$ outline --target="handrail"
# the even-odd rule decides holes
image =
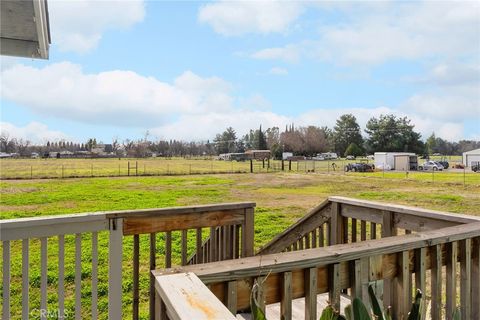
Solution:
[[[225,261],[200,265],[153,271],[152,274],[157,278],[176,273],[195,273],[232,312],[250,309],[249,295],[252,289],[252,278],[261,284],[261,300],[268,304],[281,301],[282,318],[290,319],[292,315],[292,298],[305,297],[305,316],[309,319],[316,319],[317,293],[329,292],[329,299],[336,309],[340,309],[340,294],[342,290],[351,288],[352,295],[368,299],[367,287],[371,281],[384,280],[384,307],[391,306],[397,320],[406,317],[412,298],[411,282],[412,274],[415,274],[415,287],[425,292],[427,275],[426,270],[431,270],[432,300],[432,317],[436,319],[441,312],[442,283],[446,283],[447,304],[444,312],[451,315],[456,307],[458,294],[456,290],[457,279],[460,279],[460,307],[462,311],[462,319],[478,318],[480,311],[478,300],[480,296],[480,221],[446,228],[349,244],[340,244],[327,247],[249,257],[234,261]],[[458,260],[460,264],[460,273],[456,271]],[[442,274],[442,265],[446,265],[446,272]]]
[[[152,271],[155,276],[166,274],[192,272],[196,274],[204,283],[208,284],[218,281],[231,281],[256,276],[265,276],[270,273],[286,272],[294,268],[308,268],[322,266],[334,263],[340,263],[372,256],[383,255],[437,245],[469,238],[480,237],[480,222],[418,233],[365,241],[352,244],[341,244],[320,248],[315,248],[291,252],[285,252],[242,258],[237,261],[225,261],[167,269]]]
[[[261,248],[259,250],[255,255],[274,253],[283,251],[287,246],[291,245],[303,237],[314,229],[322,225],[330,219],[330,203],[329,199],[326,199],[293,224],[276,236],[268,243]]]

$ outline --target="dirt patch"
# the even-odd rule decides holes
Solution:
[[[39,189],[35,187],[8,187],[0,189],[0,194],[8,194],[25,193],[29,193],[38,191]]]

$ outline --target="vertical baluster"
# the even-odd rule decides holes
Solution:
[[[316,320],[317,314],[317,267],[312,267],[314,268],[309,268],[305,270],[305,319]],[[340,294],[340,291],[337,293]],[[334,301],[336,300],[331,300]]]
[[[365,241],[366,239],[366,222],[365,220],[361,220],[361,241]]]
[[[340,264],[338,263],[334,263],[336,264],[329,265],[329,300],[335,310],[340,310],[340,295],[341,291],[340,284]]]
[[[472,294],[471,298],[472,308],[472,319],[480,319],[480,303],[477,302],[480,301],[480,238],[474,238],[472,242],[473,242],[472,260]]]
[[[140,261],[139,254],[139,234],[135,234],[133,237],[133,305],[132,316],[134,320],[139,320],[139,259]]]
[[[472,277],[471,279],[472,264],[471,243],[471,239],[467,239],[460,241],[460,292],[460,296],[461,314],[462,320],[467,320],[472,319],[472,308],[470,300],[471,298]]]
[[[75,237],[75,280],[74,278],[75,286],[75,320],[82,320],[81,313],[81,234],[76,232]]]
[[[292,319],[292,272],[284,272],[283,275],[282,283],[281,302],[280,304],[281,308],[281,319],[283,320]]]
[[[241,239],[240,234],[240,225],[236,225],[235,228],[235,258],[239,258],[240,256],[240,243]]]
[[[202,228],[197,228],[196,231],[196,259],[197,257],[196,263],[199,263],[197,264],[203,263],[204,259],[203,254],[204,250],[202,250]]]
[[[150,274],[150,278],[149,297],[149,306],[150,320],[154,320],[155,308],[155,279],[151,272]],[[150,270],[154,270],[156,267],[156,233],[150,233]]]
[[[229,225],[231,226],[228,226],[229,233],[228,240],[229,242],[228,247],[229,253],[228,255],[228,259],[234,259],[235,245],[235,226],[233,225]]]
[[[108,319],[122,319],[122,264],[123,242],[123,219],[118,218],[116,219],[110,219],[109,224],[109,258],[108,289]]]
[[[431,248],[431,298],[432,296],[431,304],[432,308],[431,315],[432,319],[441,319],[442,311],[441,313],[442,299],[442,252],[441,245],[436,245]]]
[[[397,255],[398,266],[397,277],[395,280],[396,288],[395,293],[396,301],[393,305],[395,314],[397,319],[405,319],[409,311],[410,306],[411,302],[411,292],[409,289],[409,283],[411,276],[409,269],[409,251],[403,251]]]
[[[456,241],[455,242],[447,243],[446,266],[446,311],[447,319],[449,319],[453,313],[455,309],[456,305],[456,283],[457,245]]]
[[[29,316],[29,239],[23,239],[22,242],[22,319],[28,320]],[[3,263],[7,262],[4,259]]]
[[[210,248],[209,253],[209,262],[211,262],[216,261],[215,256],[216,258],[216,228],[214,227],[210,227],[210,237],[209,244]]]
[[[167,231],[166,233],[165,248],[165,266],[166,268],[170,268],[171,267],[172,257],[172,233],[171,231]]]
[[[227,307],[234,316],[237,312],[237,281],[233,280],[235,281],[228,281],[227,284]]]
[[[183,266],[187,264],[187,244],[188,240],[187,238],[188,234],[188,230],[182,230],[181,233],[181,262]]]
[[[298,244],[299,250],[303,250],[304,248],[303,238],[301,238],[297,240]]]
[[[10,319],[10,261],[10,241],[3,241],[3,290],[2,319]]]
[[[307,233],[304,238],[305,242],[305,248],[308,249],[310,248],[310,235],[311,234]]]
[[[348,234],[349,218],[347,217],[342,217],[341,222],[342,220],[342,243],[348,243],[349,241],[349,232]]]
[[[318,232],[319,230],[319,245],[320,247],[324,247],[325,243],[324,228],[325,224],[323,224],[319,227]]]
[[[46,237],[42,237],[41,239],[40,237],[41,245],[41,290],[40,288],[41,294],[40,309],[45,311],[44,312],[48,311],[47,310],[47,239]],[[46,314],[41,312],[41,319],[46,319]]]
[[[259,308],[265,313],[266,308],[265,301],[265,295],[266,295],[264,283],[265,281],[265,277],[263,276],[257,277],[257,285],[258,283],[257,289],[258,287],[257,295]]]
[[[92,315],[92,319],[98,319],[98,232],[92,232],[92,267],[91,284],[92,304],[91,302]]]
[[[376,223],[372,222],[370,224],[370,238],[372,239],[376,239]]]
[[[426,294],[426,249],[424,246],[423,248],[417,249],[415,251],[415,283],[416,289],[417,289],[421,290],[424,295]],[[424,319],[426,314],[426,308],[421,309],[423,315],[421,319]]]
[[[351,220],[351,235],[352,243],[358,242],[357,241],[357,219],[353,218]]]
[[[65,257],[64,252],[64,235],[59,235],[58,238],[58,294],[58,302],[59,314],[62,318],[63,317],[65,316],[64,301],[64,261]]]
[[[296,240],[293,244],[293,251],[297,251],[298,249],[298,244]]]
[[[316,248],[318,245],[317,235],[317,231],[315,228],[311,233],[311,238],[312,248]]]

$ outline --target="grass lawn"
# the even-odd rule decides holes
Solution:
[[[387,173],[384,178],[382,173],[368,174],[321,174],[272,173],[268,174],[233,174],[186,176],[65,179],[43,180],[13,180],[0,182],[1,219],[95,211],[149,208],[226,202],[253,201],[257,203],[255,219],[255,247],[260,247],[329,195],[337,195],[403,204],[458,213],[480,215],[480,174],[469,174],[467,183],[463,186],[463,174],[436,173],[432,183],[430,174],[418,173],[419,178],[409,176],[407,180],[404,174]],[[14,319],[21,316],[21,241],[14,241],[12,245],[12,307]],[[99,306],[101,317],[106,319],[108,282],[107,275],[107,233],[99,233]],[[82,295],[83,317],[88,318],[90,303],[90,235],[85,233],[82,237]],[[30,298],[32,308],[38,308],[40,285],[40,245],[37,239],[30,241],[31,250],[30,263]],[[132,284],[131,265],[132,237],[125,237],[124,242],[124,318],[130,318],[132,298],[131,294]],[[74,261],[74,237],[69,235],[66,239],[66,308],[73,315]],[[141,276],[140,280],[141,316],[146,317],[148,310],[148,236],[141,236]],[[55,237],[48,240],[48,261],[49,308],[55,308],[56,302],[57,246]],[[174,261],[179,262],[180,234],[173,234]],[[158,262],[163,261],[163,235],[158,234]]]

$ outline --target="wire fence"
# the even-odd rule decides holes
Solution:
[[[474,173],[469,169],[450,169],[443,171],[390,171],[360,172],[345,172],[344,168],[347,164],[358,162],[354,160],[329,160],[317,161],[311,160],[291,161],[271,160],[257,161],[223,161],[208,159],[156,158],[150,159],[4,159],[0,160],[0,179],[38,179],[104,177],[147,176],[189,175],[231,173],[260,173],[279,172],[337,174],[352,176],[405,180],[415,180],[434,183],[452,183],[462,185],[480,185],[480,173]],[[363,163],[372,164],[372,160],[364,160]]]

